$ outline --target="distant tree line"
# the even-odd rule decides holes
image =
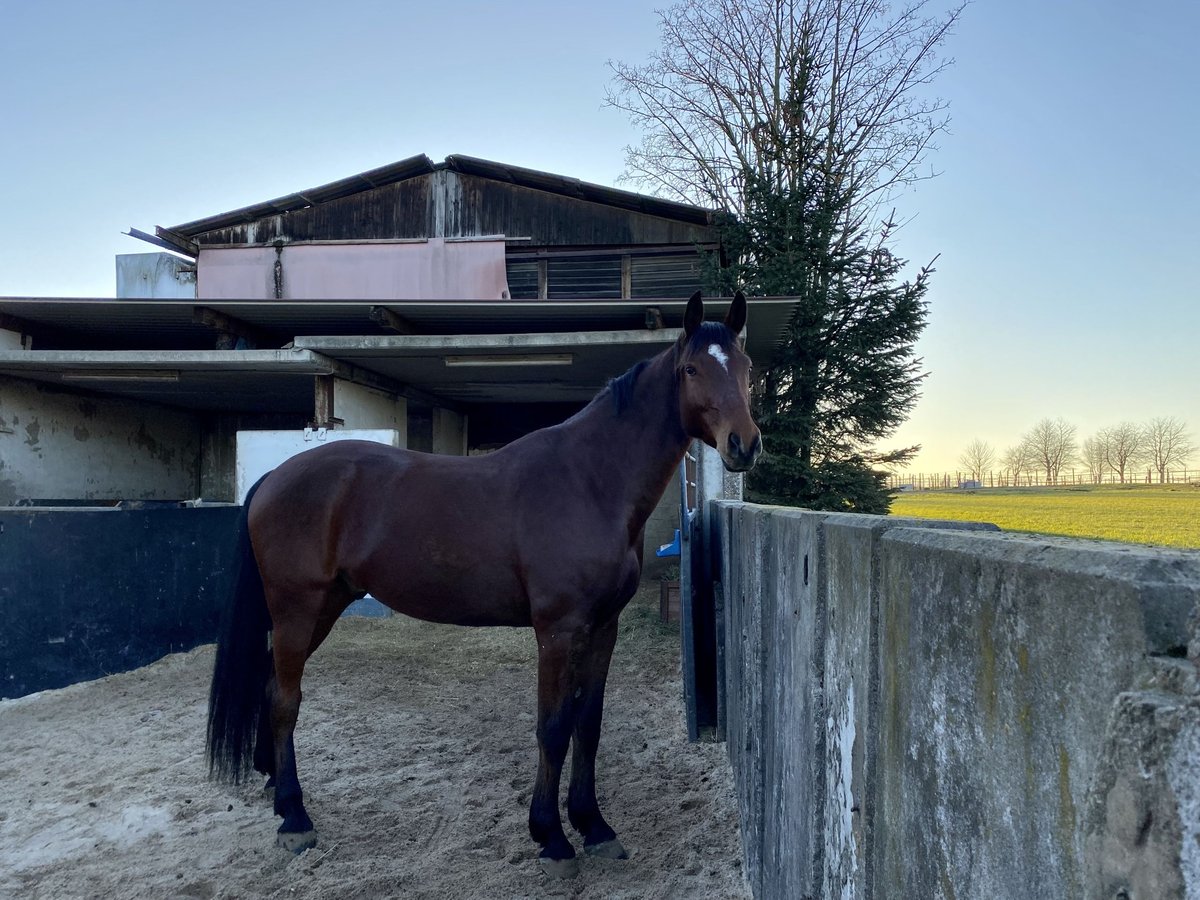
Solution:
[[[1099,483],[1110,477],[1120,483],[1131,480],[1143,471],[1156,475],[1159,483],[1165,483],[1169,471],[1186,466],[1198,448],[1185,423],[1173,417],[1157,417],[1144,424],[1126,422],[1103,428],[1079,443],[1076,427],[1061,418],[1040,420],[1016,442],[998,455],[991,445],[979,439],[972,440],[958,460],[972,481],[982,482],[985,474],[999,466],[1017,481],[1023,476],[1042,480],[1048,484],[1058,483],[1065,471],[1074,466],[1085,466],[1093,482]]]

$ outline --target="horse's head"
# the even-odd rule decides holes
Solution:
[[[690,299],[685,313],[684,330],[677,346],[676,359],[681,421],[688,436],[701,440],[718,451],[727,469],[736,472],[750,470],[762,451],[761,435],[750,411],[749,394],[750,358],[743,352],[739,336],[745,325],[747,312],[746,301],[741,291],[736,294],[724,323],[705,322],[701,296],[698,291]]]

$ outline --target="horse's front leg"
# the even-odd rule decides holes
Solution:
[[[568,796],[568,814],[571,824],[584,837],[584,849],[589,854],[615,859],[624,859],[628,856],[613,830],[603,818],[596,799],[595,766],[601,728],[606,680],[617,635],[617,616],[613,617],[609,622],[595,627],[589,647],[581,654],[577,686],[577,708],[574,728],[571,779]]]
[[[558,796],[562,769],[575,720],[575,660],[580,637],[577,630],[564,628],[557,624],[535,627],[538,643],[538,725],[539,763],[530,809],[529,824],[531,836],[542,848],[538,859],[544,871],[558,877],[572,876],[579,871],[575,851],[564,832],[558,808]]]

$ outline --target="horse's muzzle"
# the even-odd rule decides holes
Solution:
[[[735,432],[730,432],[728,439],[726,451],[720,455],[727,470],[733,472],[744,472],[751,469],[762,452],[762,443],[761,436],[757,431],[748,447],[744,445],[740,436]]]

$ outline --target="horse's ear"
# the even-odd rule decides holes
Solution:
[[[696,291],[690,298],[687,305],[684,318],[684,332],[686,336],[691,336],[699,327],[703,321],[704,315],[703,304],[700,291]]]
[[[742,291],[736,292],[726,317],[725,324],[735,336],[740,334],[746,325],[747,315],[747,303]]]

